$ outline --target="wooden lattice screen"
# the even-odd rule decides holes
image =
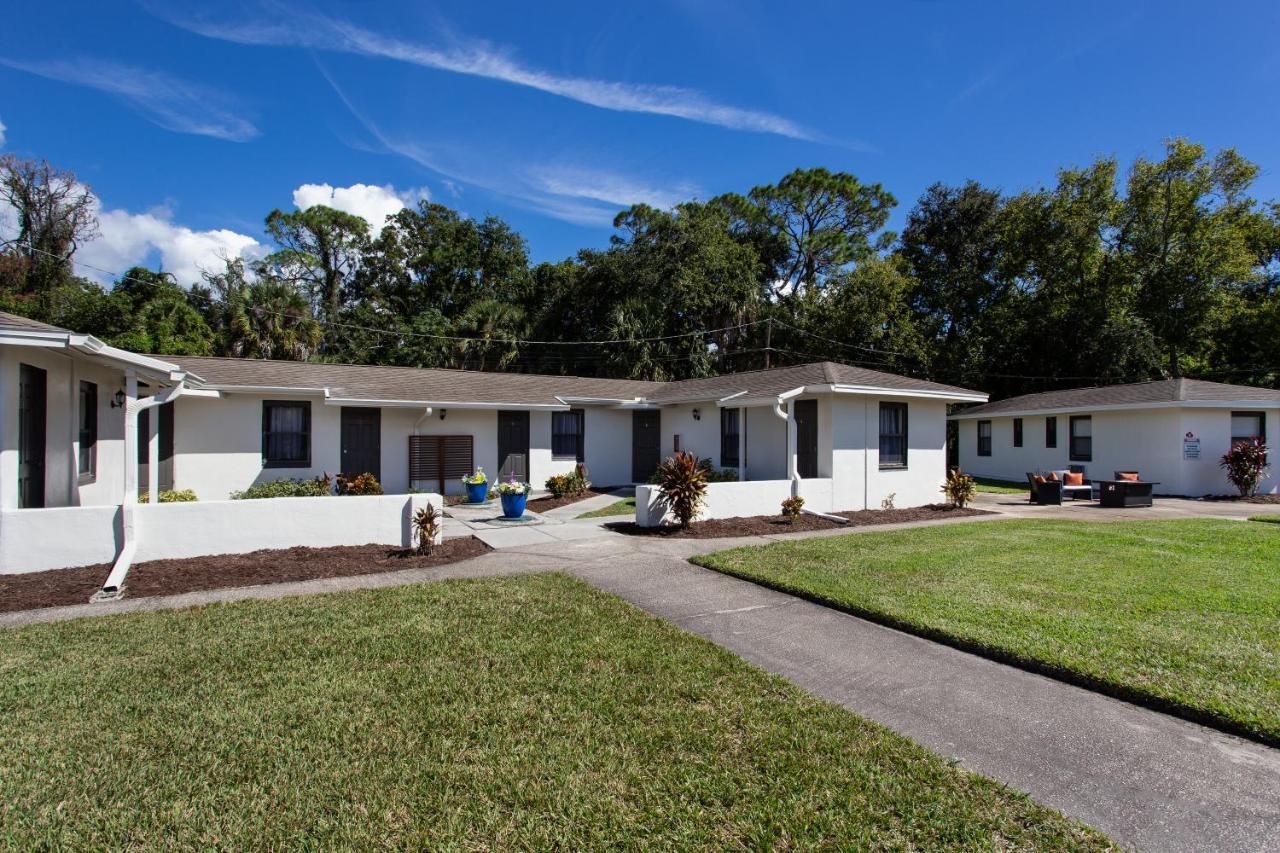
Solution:
[[[446,480],[458,478],[473,472],[473,435],[453,435],[433,436],[411,435],[409,439],[409,481],[438,480],[440,494],[444,495]]]

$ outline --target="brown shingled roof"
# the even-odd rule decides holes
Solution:
[[[1280,391],[1276,390],[1183,378],[1119,385],[1081,388],[1022,395],[966,409],[953,417],[964,418],[1025,412],[1062,410],[1109,406],[1123,406],[1139,408],[1145,405],[1168,404],[1182,402],[1241,402],[1280,403]]]
[[[612,401],[646,400],[656,404],[715,400],[742,393],[753,397],[772,396],[807,385],[851,384],[905,391],[969,394],[975,393],[964,389],[831,362],[823,362],[671,382],[660,382],[563,376],[226,358],[167,356],[203,379],[205,385],[214,387],[328,389],[332,398],[413,402],[559,406],[562,399],[594,399]]]
[[[70,330],[65,329],[25,317],[4,312],[0,312],[0,330],[36,331],[43,332],[51,332],[63,334],[71,334]]]

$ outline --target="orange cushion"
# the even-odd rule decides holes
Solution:
[[[1083,486],[1083,474],[1076,472],[1070,472],[1065,475],[1064,484],[1068,486]]]
[[[1135,482],[1139,481],[1139,476],[1137,472],[1119,472],[1118,479],[1122,481],[1126,481]]]
[[[1047,482],[1058,482],[1057,472],[1050,472],[1045,478]]]
[[[1046,481],[1044,477],[1036,474],[1033,478],[1033,483],[1036,485],[1043,485]]]

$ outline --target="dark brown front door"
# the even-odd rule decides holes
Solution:
[[[174,488],[173,456],[174,452],[174,403],[170,402],[158,407],[159,413],[159,450],[158,491],[168,491]],[[156,409],[144,409],[138,415],[138,472],[139,494],[146,494],[149,490],[149,457],[150,415]]]
[[[19,383],[18,472],[19,508],[38,508],[45,506],[45,468],[47,423],[47,376],[45,370],[26,364],[20,364]]]
[[[646,483],[659,465],[661,452],[660,412],[656,410],[634,411],[632,421],[633,445],[632,480],[637,483]]]
[[[499,470],[498,474],[500,481],[505,482],[513,477],[520,482],[528,482],[529,472],[528,466],[530,423],[530,416],[528,411],[498,411],[497,437]]]
[[[798,400],[793,402],[797,434],[797,465],[798,473],[801,478],[816,478],[818,474],[818,416],[816,400]]]
[[[381,482],[380,463],[380,409],[364,407],[342,407],[341,412],[341,472],[344,477],[353,477],[366,473],[372,474]]]

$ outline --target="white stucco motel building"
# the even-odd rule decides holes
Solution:
[[[1025,483],[1027,473],[1042,473],[1081,465],[1090,479],[1111,479],[1117,471],[1137,471],[1143,480],[1157,482],[1156,494],[1192,496],[1235,493],[1218,462],[1238,439],[1280,437],[1280,391],[1182,378],[1023,395],[973,407],[950,416],[957,423],[960,469],[972,475]],[[1260,487],[1260,493],[1280,493],[1280,472],[1274,466]]]
[[[116,560],[131,547],[138,558],[227,552],[299,544],[288,514],[266,507],[284,501],[298,517],[337,510],[321,527],[323,544],[368,543],[357,498],[294,498],[247,502],[227,500],[231,493],[268,480],[373,472],[399,513],[426,495],[459,493],[461,476],[480,466],[493,478],[514,476],[539,488],[548,477],[583,463],[597,485],[645,483],[661,459],[683,449],[738,473],[739,483],[718,484],[704,517],[776,513],[782,499],[798,491],[812,510],[836,511],[878,508],[890,494],[899,508],[938,502],[946,464],[946,413],[948,404],[985,402],[986,394],[831,362],[671,382],[137,354],[113,348],[88,336],[0,312],[0,572],[19,572]],[[194,490],[198,504],[156,504],[159,490]],[[179,520],[204,526],[200,533],[172,526]],[[140,492],[151,497],[148,506],[136,504]]]

